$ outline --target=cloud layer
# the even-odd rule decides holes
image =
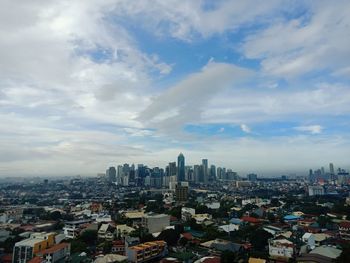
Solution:
[[[176,1],[128,1],[124,0],[86,1],[9,1],[3,1],[0,13],[0,146],[0,176],[25,175],[92,175],[104,170],[109,165],[131,162],[162,166],[176,158],[178,152],[183,151],[191,164],[205,158],[243,173],[253,171],[268,175],[292,172],[304,173],[308,167],[333,162],[340,166],[350,167],[345,156],[349,156],[350,104],[349,70],[350,52],[349,17],[346,12],[350,7],[348,1],[285,1],[270,1],[263,5],[256,1],[184,1],[180,4]]]

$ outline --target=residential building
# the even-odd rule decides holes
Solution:
[[[63,228],[64,233],[65,237],[69,239],[73,239],[77,237],[79,234],[81,230],[81,226],[86,224],[90,222],[90,220],[79,220],[75,221],[70,221],[66,222],[64,227]]]
[[[52,247],[41,251],[37,253],[38,254],[36,255],[45,260],[46,263],[51,263],[62,262],[67,261],[70,255],[70,247],[71,247],[70,243],[59,243],[61,244],[57,244]]]
[[[275,239],[270,239],[268,243],[269,243],[269,254],[271,258],[279,260],[288,260],[294,256],[295,246],[293,242],[283,237],[278,237]]]
[[[126,251],[126,257],[127,255],[129,261],[132,262],[137,263],[144,262],[148,261],[152,259],[163,257],[167,254],[167,243],[164,241],[155,241],[151,242],[148,242],[140,244],[136,246],[128,247]]]
[[[308,189],[309,196],[324,195],[324,188],[321,186],[309,186]]]
[[[53,246],[55,241],[54,236],[55,238],[55,233],[32,233],[28,239],[23,240],[16,243],[15,244],[13,251],[13,258],[12,262],[15,263],[25,263],[32,259],[36,254],[44,250]]]
[[[189,189],[188,186],[184,186],[178,183],[175,188],[175,192],[176,200],[179,202],[186,202],[188,199],[188,193]]]

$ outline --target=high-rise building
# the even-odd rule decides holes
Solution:
[[[108,181],[112,183],[115,182],[116,182],[116,171],[115,167],[109,167],[106,172],[106,177]]]
[[[178,182],[185,181],[185,158],[183,154],[181,152],[178,157],[178,163],[177,176]]]
[[[177,173],[177,169],[176,162],[170,162],[168,168],[168,176],[175,176]]]
[[[248,174],[247,177],[248,181],[257,181],[257,175],[255,174]]]
[[[330,174],[333,175],[335,174],[334,167],[333,163],[331,163],[329,164]]]
[[[200,182],[201,166],[202,165],[194,165],[193,178],[195,183],[199,183]]]
[[[179,184],[177,184],[175,189],[175,193],[176,199],[178,202],[186,202],[188,199],[188,190],[189,192],[188,186],[184,186]]]
[[[203,181],[204,183],[208,183],[208,160],[206,159],[202,159],[203,173]]]
[[[216,175],[217,177],[216,173],[216,169],[215,165],[211,165],[210,168],[210,181],[216,181]]]

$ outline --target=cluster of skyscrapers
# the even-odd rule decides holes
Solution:
[[[314,171],[311,168],[309,171],[309,178],[308,178],[310,183],[315,183],[330,182],[336,184],[349,184],[350,180],[349,172],[341,168],[335,169],[333,163],[329,163],[329,169],[328,171],[323,167]]]
[[[185,161],[185,157],[181,152],[177,158],[177,162],[170,162],[165,169],[157,167],[150,168],[142,164],[138,164],[137,167],[133,164],[132,165],[126,164],[117,166],[117,170],[115,167],[109,167],[106,172],[106,177],[109,182],[118,184],[119,185],[127,186],[131,185],[138,186],[163,187],[171,187],[177,183],[182,182],[186,182],[196,184],[207,184],[217,180],[226,181],[238,179],[237,173],[231,170],[213,165],[209,166],[207,159],[202,159],[201,164],[190,166],[186,165]]]

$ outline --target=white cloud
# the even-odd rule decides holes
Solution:
[[[207,121],[200,116],[213,96],[227,88],[237,84],[252,74],[251,71],[229,64],[223,63],[209,62],[200,72],[192,74],[153,99],[152,103],[140,114],[138,119],[150,127],[159,129],[168,133],[175,133],[181,130],[184,125],[192,123],[197,123],[202,120]]]
[[[250,127],[245,124],[241,124],[240,127],[243,132],[247,133],[251,133],[251,131]]]
[[[309,125],[307,126],[301,126],[295,127],[295,130],[304,132],[308,132],[312,134],[318,134],[322,133],[323,127],[319,125]]]
[[[347,11],[350,7],[349,1],[337,1],[337,3],[321,1],[310,5],[304,3],[308,13],[303,16],[290,20],[283,19],[272,24],[265,29],[255,32],[248,37],[243,45],[243,51],[248,58],[255,59],[262,59],[261,65],[265,73],[287,78],[300,76],[315,70],[321,70],[342,71],[342,69],[348,67],[348,63],[350,56],[348,49],[350,45],[350,35],[343,32],[348,32],[348,25],[350,21]]]

